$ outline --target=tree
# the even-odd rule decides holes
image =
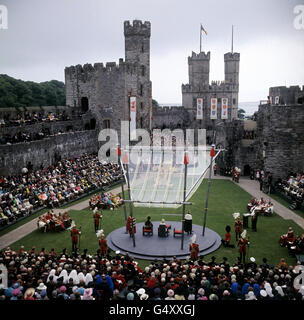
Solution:
[[[7,75],[0,74],[0,108],[20,107],[37,106],[54,106],[65,105],[65,83],[55,80],[40,83],[36,83],[31,81],[26,81],[18,80]]]
[[[244,119],[245,118],[245,114],[247,112],[243,109],[238,109],[238,118],[240,119]]]
[[[159,107],[159,105],[157,101],[153,99],[152,100],[152,106],[155,107]]]

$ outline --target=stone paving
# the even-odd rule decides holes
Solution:
[[[274,212],[286,220],[291,220],[298,224],[304,231],[304,219],[287,208],[261,191],[260,190],[259,184],[257,181],[242,177],[237,185],[246,191],[251,195],[259,199],[262,197],[268,202],[269,198],[274,205]],[[0,238],[0,249],[5,248],[14,242],[19,240],[30,233],[34,231],[37,227],[37,218],[36,218],[1,237]],[[55,209],[54,211],[56,214],[65,210],[83,210],[89,206],[89,198],[87,200],[80,202],[69,207],[65,209]],[[232,179],[229,177],[225,177],[217,175],[215,177],[212,173],[212,179]],[[121,187],[117,187],[110,191],[114,193],[118,193],[121,191]],[[207,172],[205,179],[207,180],[209,176]]]

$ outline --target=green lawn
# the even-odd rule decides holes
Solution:
[[[230,225],[233,231],[234,221],[232,214],[235,212],[246,213],[246,206],[251,197],[247,192],[243,191],[240,187],[228,180],[212,180],[210,192],[208,213],[207,220],[207,227],[216,231],[223,237],[225,233],[225,229],[226,225]],[[268,261],[276,265],[279,263],[280,258],[284,257],[291,266],[296,263],[295,259],[289,256],[286,248],[280,248],[278,241],[280,236],[284,233],[286,233],[289,226],[293,227],[296,234],[300,234],[304,231],[293,222],[288,220],[284,220],[275,214],[273,217],[259,217],[257,228],[258,232],[252,232],[249,228],[248,233],[251,244],[249,251],[249,255],[256,258],[257,263],[261,263],[263,257],[267,257]],[[35,245],[39,251],[43,246],[48,250],[54,248],[58,253],[65,247],[70,253],[71,249],[71,243],[70,234],[67,230],[61,233],[42,233],[37,230],[10,246],[17,251],[23,244],[27,250]],[[87,209],[79,211],[70,211],[70,215],[77,225],[82,227],[81,246],[81,250],[87,248],[90,254],[94,254],[98,248],[98,240],[94,232],[92,211]],[[137,222],[144,222],[149,214],[154,222],[162,218],[173,221],[180,221],[181,217],[174,214],[182,213],[182,208],[174,209],[151,208],[135,207],[134,212]],[[191,211],[193,218],[193,223],[203,225],[203,212],[205,204],[207,181],[204,181],[192,198],[193,205],[188,207]],[[124,214],[122,207],[115,211],[108,210],[103,212],[102,227],[106,235],[115,229],[124,225]],[[220,260],[225,256],[231,264],[236,261],[238,254],[237,248],[233,249],[221,247],[217,250],[204,258],[209,261],[213,254]],[[142,268],[150,262],[137,260]],[[172,214],[172,217],[162,215],[163,213]],[[234,231],[232,237],[234,242]]]

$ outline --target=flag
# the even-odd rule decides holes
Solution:
[[[213,157],[215,156],[215,150],[213,146],[212,147],[212,148],[210,152],[210,156]]]
[[[202,25],[201,26],[201,31],[203,31],[207,36],[207,31],[204,29]]]
[[[201,119],[199,120],[203,119],[203,98],[197,98],[197,112],[196,119]]]

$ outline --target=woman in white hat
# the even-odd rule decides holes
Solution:
[[[47,285],[46,287],[42,281],[36,289],[38,291],[46,290],[47,289]]]

